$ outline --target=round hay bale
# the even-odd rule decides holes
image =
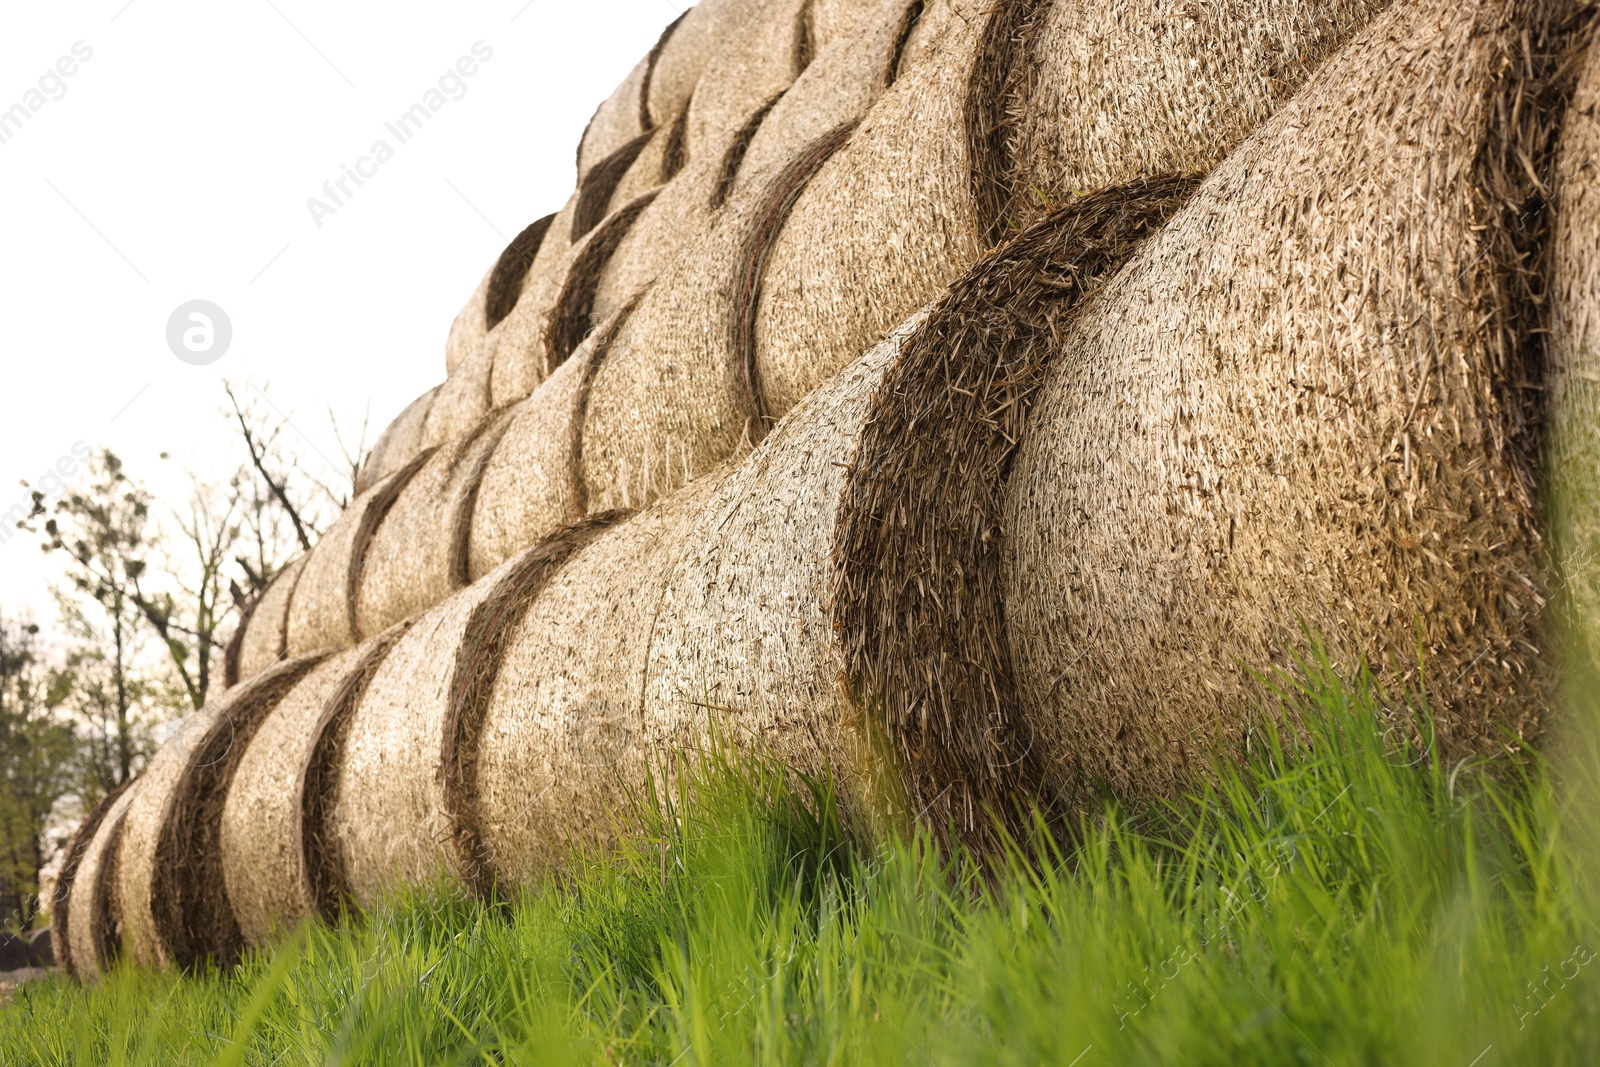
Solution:
[[[1574,654],[1592,664],[1600,664],[1600,247],[1600,51],[1591,48],[1567,114],[1556,163],[1548,288],[1552,317],[1546,364],[1547,439],[1546,461],[1553,586],[1558,612]]]
[[[831,557],[841,489],[857,463],[857,444],[868,410],[886,370],[896,363],[903,341],[921,322],[920,313],[791,411],[757,449],[722,480],[683,537],[682,554],[666,585],[649,642],[644,689],[643,740],[652,747],[690,748],[704,740],[704,723],[717,722],[722,735],[739,742],[751,738],[790,765],[814,774],[830,768],[846,794],[861,797],[866,766],[853,711],[837,683],[843,663],[837,653],[830,599]]]
[[[1180,177],[1130,183],[1077,198],[982,260],[941,297],[873,395],[839,508],[838,533],[833,545],[833,615],[845,657],[844,683],[897,764],[906,801],[938,831],[955,830],[971,844],[992,845],[986,810],[1009,818],[1014,798],[1039,795],[1043,776],[1027,743],[1027,725],[1016,694],[1001,604],[1001,523],[1011,462],[1057,345],[1052,344],[1083,298],[1123,266],[1137,244],[1169,219],[1198,182]]]
[[[1004,177],[1006,203],[998,209],[1000,232],[1014,232],[1080,192],[1164,173],[1205,173],[1280,107],[1328,55],[1390,0],[1228,0],[1175,7],[1166,0],[1138,0],[1111,5],[1087,0],[1056,0],[1041,11],[1021,68],[1013,81],[1026,103],[1010,112],[1005,130],[1011,175]]]
[[[665,126],[678,116],[688,102],[707,66],[749,33],[760,32],[758,22],[768,0],[700,0],[666,31],[652,54],[653,60],[642,96],[646,110],[646,128]]]
[[[68,887],[63,910],[63,945],[66,955],[57,954],[58,962],[81,982],[95,981],[109,969],[121,946],[120,909],[117,894],[117,867],[127,810],[140,786],[140,779],[132,779],[109,796],[98,813],[100,817],[92,831],[85,827],[84,844]]]
[[[1235,751],[1268,698],[1249,671],[1296,670],[1312,632],[1341,673],[1369,664],[1391,689],[1426,690],[1443,755],[1497,750],[1536,731],[1549,678],[1540,635],[1542,592],[1535,470],[1537,406],[1530,390],[1539,326],[1520,266],[1541,239],[1542,217],[1518,219],[1550,157],[1550,73],[1562,5],[1502,0],[1465,6],[1444,0],[1397,2],[1322,66],[1294,98],[1217,168],[1183,208],[1052,342],[1073,358],[1053,361],[1016,459],[1003,514],[1003,607],[1016,677],[1036,751],[1066,788],[1103,783],[1130,794],[1172,789],[1219,751]]]
[[[73,948],[70,903],[72,891],[87,850],[97,835],[108,814],[130,782],[124,782],[105,796],[90,811],[72,835],[63,853],[49,903],[49,933],[53,956],[57,966],[70,975],[82,977],[74,967],[72,957]],[[98,868],[88,877],[98,878]]]
[[[598,354],[603,351],[631,308],[626,308],[590,337],[542,383],[535,393],[513,409],[509,424],[488,459],[478,489],[467,535],[467,580],[476,581],[513,556],[586,513],[587,493],[581,478],[581,427]]]
[[[910,37],[941,23],[939,14],[923,19],[924,6],[943,5],[947,0],[877,0],[869,5],[853,0],[844,7],[856,13],[854,32],[842,34],[814,34],[823,43],[815,57],[782,96],[737,135],[725,158],[719,186],[713,193],[713,205],[720,205],[731,191],[771,168],[782,166],[804,146],[846,122],[859,120],[895,80]],[[831,11],[822,18],[831,26],[840,20],[841,11]],[[813,21],[817,9],[823,5],[813,3]]]
[[[451,374],[479,343],[485,334],[510,313],[520,295],[527,275],[556,216],[548,214],[527,226],[507,245],[453,321],[446,343],[446,374]]]
[[[511,411],[495,413],[466,434],[435,451],[399,492],[366,544],[360,566],[356,602],[356,635],[369,637],[438,603],[469,581],[467,556],[471,519],[484,470],[492,453],[511,420]]]
[[[734,195],[706,232],[650,288],[601,352],[581,424],[581,477],[589,510],[634,507],[667,493],[723,462],[746,440],[757,441],[767,424],[760,382],[747,358],[750,312],[757,300],[771,239],[810,176],[848,139],[852,128],[846,125],[811,145],[777,173]]]
[[[288,607],[287,654],[295,655],[347,646],[357,641],[356,603],[361,571],[372,535],[406,484],[427,462],[433,453],[432,448],[416,455],[409,464],[356,497],[308,554]]]
[[[606,840],[611,811],[624,800],[625,788],[643,785],[649,754],[636,743],[642,729],[641,698],[649,640],[663,588],[685,546],[684,537],[718,479],[709,476],[611,528],[576,553],[545,585],[505,635],[487,702],[479,716],[473,777],[467,790],[477,848],[475,880],[480,884],[527,885],[560,859],[568,839]]]
[[[935,298],[987,245],[971,188],[983,161],[969,146],[969,127],[982,125],[980,113],[1001,97],[1010,63],[1020,51],[1019,29],[1041,0],[955,0],[931,7],[918,22],[941,18],[936,56],[903,75],[869,111],[846,149],[833,156],[805,187],[772,243],[754,319],[754,342],[768,414],[779,417],[810,390],[865,351],[914,310]]]
[[[207,961],[229,965],[243,946],[226,895],[217,839],[223,802],[233,775],[258,725],[277,703],[322,657],[306,656],[280,663],[230,691],[220,703],[194,712],[152,758],[126,811],[116,866],[116,891],[120,909],[122,947],[138,965],[192,967]]]
[[[430,407],[439,387],[435,386],[407,406],[380,435],[358,474],[354,490],[358,495],[379,481],[408,464],[422,448],[423,429]]]
[[[287,656],[289,607],[306,558],[302,555],[288,563],[269,583],[256,600],[247,617],[240,623],[243,633],[238,658],[237,673],[233,683],[256,675]]]
[[[528,395],[569,357],[593,327],[595,283],[621,240],[656,195],[650,192],[610,215],[584,237],[568,247],[557,262],[530,275],[528,287],[512,314],[491,332],[484,344],[493,346],[494,366],[490,398],[496,407],[517,401]]]
[[[368,676],[405,628],[403,624],[363,644],[331,655],[311,669],[267,714],[248,743],[224,797],[218,841],[221,872],[234,918],[245,945],[256,945],[318,911],[306,871],[301,837],[304,777],[322,734],[323,716],[331,700],[355,677]]]
[[[577,152],[577,169],[579,184],[598,163],[649,130],[651,126],[642,98],[648,72],[662,47],[682,21],[681,16],[666,28],[657,44],[647,56],[639,61],[624,80],[597,109],[581,136]]]
[[[370,905],[382,892],[400,885],[419,885],[441,875],[475,884],[474,872],[457,851],[455,814],[458,794],[449,789],[445,761],[458,748],[452,736],[463,715],[452,711],[453,695],[485,669],[478,652],[485,637],[485,612],[497,617],[507,598],[517,599],[516,589],[531,582],[535,588],[602,524],[586,523],[571,535],[551,537],[419,617],[384,658],[350,711],[337,743],[339,763],[333,781],[322,785],[332,799],[323,814],[323,833],[339,866],[336,880],[341,893],[360,906]]]
[[[492,407],[491,376],[494,369],[494,349],[486,337],[462,362],[451,376],[439,386],[425,422],[420,440],[422,448],[435,448],[443,446],[467,434],[482,420]]]

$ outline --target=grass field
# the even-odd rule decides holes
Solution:
[[[1085,822],[1076,845],[1036,850],[986,875],[918,839],[873,843],[847,826],[823,782],[807,782],[761,761],[708,758],[677,799],[676,817],[650,819],[617,854],[575,859],[571,876],[501,908],[466,903],[443,891],[390,901],[357,924],[308,930],[230,974],[177,977],[121,969],[93,990],[60,980],[25,985],[0,1017],[0,1063],[19,1064],[983,1063],[1130,1064],[1591,1064],[1600,1061],[1600,938],[1587,833],[1594,824],[1581,766],[1531,764],[1495,779],[1372,726],[1384,696],[1362,678],[1346,684],[1317,669],[1315,682],[1290,693],[1309,727],[1293,741],[1262,731],[1244,765],[1220,771],[1213,785],[1180,802],[1134,813],[1111,808]]]

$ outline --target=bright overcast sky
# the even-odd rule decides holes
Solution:
[[[443,343],[452,319],[507,240],[532,219],[559,208],[573,187],[575,146],[590,115],[686,4],[673,0],[518,0],[317,4],[302,0],[100,0],[90,3],[10,4],[0,45],[0,109],[35,106],[19,130],[0,126],[0,194],[6,207],[0,265],[0,512],[24,498],[19,479],[35,480],[78,443],[114,449],[159,495],[182,496],[187,481],[161,451],[200,473],[226,474],[242,456],[219,410],[222,378],[264,386],[315,450],[337,459],[326,408],[354,427],[370,402],[373,432],[444,374]],[[184,364],[166,346],[166,322],[177,306],[195,298],[223,307],[234,328],[229,351],[209,367]],[[31,605],[47,621],[46,570],[33,537],[20,535],[0,546],[0,607]],[[431,90],[479,41],[478,54],[492,50],[419,134],[401,146],[383,128]],[[396,153],[318,228],[305,203],[382,138]]]

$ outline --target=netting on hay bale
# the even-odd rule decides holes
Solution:
[[[1426,689],[1444,751],[1501,750],[1506,735],[1532,736],[1549,679],[1540,626],[1543,600],[1536,472],[1538,301],[1529,298],[1526,254],[1541,241],[1542,212],[1524,218],[1547,166],[1562,93],[1546,80],[1561,67],[1560,4],[1398,2],[1316,72],[1303,90],[1214,171],[1182,211],[1067,327],[1018,454],[1002,518],[1006,626],[1035,751],[1066,788],[1102,782],[1127,792],[1169,789],[1214,750],[1238,746],[1264,696],[1245,669],[1293,668],[1311,630],[1343,671],[1364,660],[1392,684]]]
[[[110,890],[112,873],[108,857],[114,857],[120,832],[122,816],[132,797],[128,795],[136,780],[130,779],[107,794],[86,816],[67,845],[52,894],[50,909],[50,937],[56,965],[77,979],[87,981],[99,978],[114,956],[118,940]]]
[[[1547,436],[1545,462],[1553,596],[1561,623],[1579,661],[1600,663],[1600,472],[1600,247],[1600,176],[1595,168],[1600,157],[1600,54],[1591,44],[1567,114],[1556,158],[1552,188],[1554,196],[1547,281],[1551,312],[1551,331],[1546,349]]]
[[[472,431],[436,450],[400,491],[363,548],[356,599],[356,634],[361,637],[373,636],[400,621],[414,617],[468,583],[468,545],[470,524],[483,474],[492,452],[511,421],[509,411],[486,416]]]
[[[348,506],[312,548],[295,583],[288,610],[286,650],[288,655],[303,655],[314,651],[341,648],[357,641],[356,599],[367,546],[382,519],[411,478],[425,465],[433,453],[431,449],[417,454],[410,463],[355,497]]]
[[[121,949],[142,966],[194,967],[208,961],[230,964],[243,947],[221,876],[218,839],[223,801],[233,775],[258,725],[279,701],[323,656],[313,655],[285,661],[229,691],[219,703],[194,712],[149,761],[123,817],[115,858],[114,891],[120,926]]]

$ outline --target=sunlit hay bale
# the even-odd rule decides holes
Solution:
[[[417,454],[409,464],[357,495],[313,547],[294,586],[288,612],[287,645],[288,655],[302,655],[315,651],[342,648],[357,641],[356,601],[362,567],[372,535],[402,490],[434,453],[431,449]]]
[[[1526,264],[1545,227],[1539,212],[1520,218],[1548,166],[1560,95],[1546,82],[1566,44],[1551,29],[1568,5],[1502,0],[1471,5],[1421,0],[1394,4],[1318,70],[1302,91],[1218,167],[1184,208],[1052,342],[1059,348],[1016,459],[1003,514],[1004,617],[1033,750],[1070,789],[1104,783],[1129,793],[1170,789],[1217,752],[1237,749],[1266,700],[1251,671],[1293,670],[1312,632],[1341,673],[1367,662],[1392,689],[1424,690],[1445,753],[1487,752],[1536,733],[1547,686],[1537,493],[1537,309]]]
[[[589,388],[582,401],[579,477],[588,510],[638,506],[666,494],[730,458],[743,442],[757,440],[766,422],[760,384],[747,360],[748,325],[773,234],[800,191],[822,163],[848,140],[852,127],[847,124],[806,147],[782,168],[733,195],[711,225],[651,286],[604,346],[596,349]]]
[[[83,820],[66,847],[52,894],[50,909],[50,936],[56,966],[82,981],[94,980],[104,971],[116,950],[117,936],[111,890],[111,861],[115,856],[123,813],[131,799],[128,793],[135,783],[132,779],[108,793]]]
[[[503,250],[452,323],[446,342],[446,371],[451,374],[477,345],[485,334],[508,315],[520,296],[527,276],[556,217],[552,213],[526,226]]]
[[[869,770],[855,712],[837,683],[844,663],[838,654],[830,598],[832,552],[842,488],[858,462],[857,446],[865,419],[886,370],[897,362],[903,341],[922,321],[918,314],[791,411],[759,447],[722,480],[683,536],[681,555],[664,588],[650,639],[645,672],[642,742],[658,752],[706,744],[708,726],[715,726],[722,740],[756,747],[809,774],[830,772],[848,797],[863,799]]]
[[[1567,114],[1555,163],[1554,214],[1547,272],[1552,328],[1546,351],[1545,380],[1547,411],[1546,478],[1553,598],[1571,652],[1592,666],[1600,666],[1600,246],[1600,100],[1600,52],[1591,47]]]
[[[407,465],[421,449],[423,430],[430,407],[439,387],[435,386],[412,401],[381,433],[358,473],[354,489],[358,495],[386,477]]]
[[[235,922],[245,945],[256,945],[318,911],[306,865],[306,850],[302,837],[303,784],[325,730],[328,704],[355,679],[369,677],[404,630],[403,624],[367,642],[332,655],[311,669],[265,716],[244,751],[224,796],[218,842],[221,872]]]
[[[484,346],[492,355],[491,403],[499,407],[528,396],[572,354],[597,323],[593,319],[595,286],[604,268],[620,242],[657,195],[653,190],[614,212],[567,249],[550,267],[531,275],[525,293],[512,314],[485,337]]]
[[[240,623],[242,634],[237,666],[237,682],[257,675],[287,655],[289,606],[306,557],[300,556],[290,562],[270,581]]]
[[[603,526],[603,522],[589,522],[551,536],[418,618],[377,666],[363,692],[354,701],[334,743],[337,766],[320,787],[328,798],[321,819],[326,854],[340,869],[323,879],[351,902],[366,907],[388,888],[423,884],[440,875],[474,883],[473,854],[458,847],[459,777],[453,769],[461,763],[457,734],[463,723],[471,731],[473,715],[461,716],[452,703],[486,669],[480,661],[485,632],[505,623],[506,604],[530,595]]]
[[[572,556],[510,623],[499,641],[493,669],[484,671],[485,683],[471,705],[477,722],[473,759],[461,759],[465,819],[475,843],[475,879],[479,885],[525,885],[560,861],[567,841],[605,842],[611,836],[612,816],[630,789],[642,789],[651,755],[640,743],[641,701],[648,646],[662,590],[678,559],[686,549],[685,537],[718,479],[712,475],[608,529]]]
[[[316,655],[287,660],[234,688],[219,703],[194,712],[152,757],[126,810],[116,859],[115,890],[119,911],[121,948],[140,966],[194,967],[208,961],[231,964],[243,946],[227,899],[218,840],[223,802],[232,777],[258,725],[284,695],[323,657]]]
[[[603,320],[634,298],[702,233],[725,203],[737,177],[747,169],[746,155],[754,138],[769,129],[762,157],[781,164],[817,137],[861,117],[887,84],[884,74],[895,33],[904,16],[905,0],[888,4],[890,21],[884,21],[884,0],[855,0],[843,5],[855,13],[857,33],[819,38],[809,30],[814,6],[791,0],[772,0],[755,23],[755,29],[714,60],[702,75],[685,113],[687,162],[624,237],[599,278],[594,294],[595,320]],[[782,108],[783,102],[799,88],[806,101],[804,108]],[[839,9],[829,17],[832,31],[847,12]]]
[[[1210,166],[1261,120],[1341,37],[1381,6],[1380,0],[1323,0],[1313,4],[1243,0],[1175,35],[1171,27],[1190,18],[1154,1],[1081,13],[1078,0],[1012,0],[947,20],[928,61],[918,65],[873,109],[847,151],[830,161],[800,199],[774,246],[756,322],[757,357],[771,412],[778,415],[917,307],[929,302],[984,250],[1038,216],[1049,199],[1035,189],[1083,191],[1144,176]],[[1092,149],[1019,162],[1012,152],[1029,148],[1062,123],[1072,124]],[[1039,95],[1054,107],[1064,98],[1114,102],[1116,106],[1039,118]],[[1105,55],[1073,36],[1097,31],[1103,21],[1121,29],[1117,50]],[[1207,56],[1206,79],[1172,92],[1169,78],[1196,65],[1199,55]],[[1038,209],[1019,219],[1013,203],[1025,194]],[[1023,123],[1035,139],[1018,143],[1015,125]]]
[[[494,354],[492,348],[480,342],[455,369],[453,373],[438,387],[423,427],[419,443],[422,448],[443,447],[467,434],[482,421],[492,406],[491,378],[494,367]]]
[[[938,832],[953,831],[969,844],[993,846],[991,813],[1009,819],[1017,802],[1040,798],[1045,776],[1032,751],[1012,672],[1002,603],[1001,518],[1012,457],[1027,428],[1027,416],[1058,348],[1053,344],[1084,298],[1116,273],[1145,239],[1169,219],[1199,182],[1191,177],[1167,177],[1117,186],[1075,199],[980,261],[942,296],[885,374],[862,418],[859,449],[846,459],[833,548],[832,613],[844,662],[841,676],[872,737],[884,740],[900,775],[904,801]]]
[[[509,424],[511,412],[499,412],[481,421],[474,429],[436,450],[399,492],[392,506],[382,516],[363,553],[356,599],[356,635],[370,637],[440,602],[468,582],[467,554],[471,519],[484,471],[493,450]]]
[[[771,101],[770,110],[754,115],[741,127],[720,162],[719,186],[713,191],[713,204],[720,205],[735,187],[773,167],[781,166],[806,145],[849,121],[859,120],[897,79],[913,41],[921,40],[942,23],[938,10],[926,16],[925,7],[944,7],[948,0],[880,0],[865,4],[856,0],[825,4],[813,1],[808,11],[818,43],[816,55],[784,94]],[[854,26],[847,32],[838,32],[839,21],[854,16]]]
[[[629,309],[624,310],[592,334],[530,396],[512,408],[510,422],[487,460],[468,526],[466,556],[468,580],[473,582],[547,535],[582,517],[587,512],[585,490],[580,478],[581,440],[578,436],[597,351],[602,352]]]

